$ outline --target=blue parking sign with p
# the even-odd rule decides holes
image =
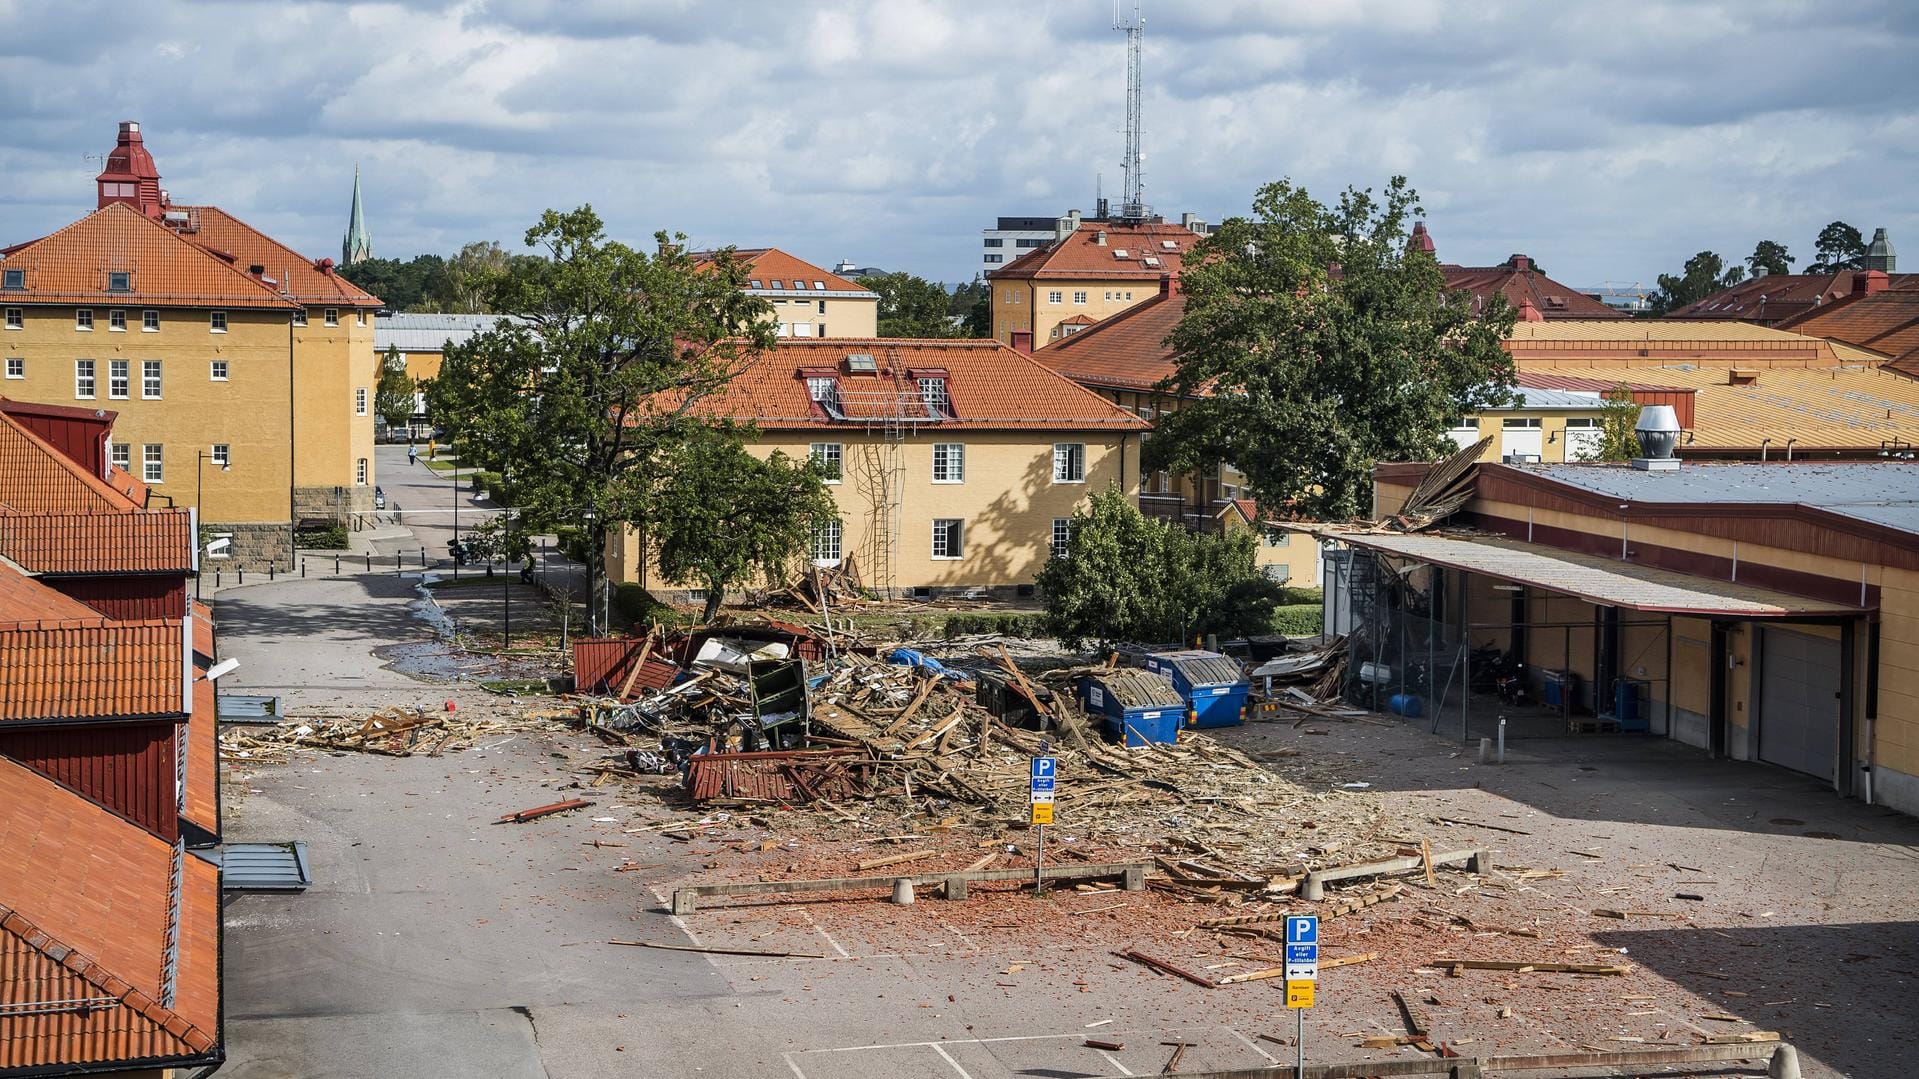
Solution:
[[[1286,921],[1286,941],[1287,945],[1300,944],[1317,944],[1318,916],[1287,916]]]

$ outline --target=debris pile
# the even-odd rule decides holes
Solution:
[[[463,719],[456,712],[432,713],[419,709],[388,707],[370,715],[304,714],[291,716],[275,725],[222,726],[219,737],[222,758],[270,764],[284,760],[290,750],[301,747],[405,757],[417,754],[432,756],[469,749],[487,738],[505,736],[547,724],[557,714],[533,712],[518,716]]]

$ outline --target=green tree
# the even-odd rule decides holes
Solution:
[[[1746,261],[1748,272],[1753,276],[1757,276],[1762,268],[1770,275],[1782,275],[1791,273],[1791,264],[1797,260],[1790,255],[1786,246],[1772,240],[1761,240],[1756,246],[1753,253]]]
[[[957,333],[962,336],[982,338],[991,337],[991,286],[977,274],[972,281],[958,285],[954,290],[948,308],[948,315],[965,319]]]
[[[1178,370],[1169,387],[1189,399],[1183,408],[1162,416],[1147,449],[1146,469],[1185,472],[1234,461],[1263,506],[1290,502],[1313,516],[1345,517],[1370,503],[1370,471],[1375,460],[1433,460],[1457,449],[1446,434],[1450,417],[1510,402],[1515,367],[1502,345],[1516,314],[1500,296],[1475,316],[1469,294],[1447,290],[1443,273],[1429,253],[1408,250],[1406,239],[1418,199],[1403,177],[1394,177],[1381,197],[1350,189],[1328,207],[1286,180],[1266,186],[1256,196],[1251,217],[1228,220],[1186,257],[1182,280],[1187,312],[1168,338]]]
[[[704,430],[698,409],[773,340],[769,304],[744,292],[749,270],[727,249],[702,267],[685,251],[684,237],[657,233],[658,254],[650,255],[605,238],[602,221],[589,206],[566,212],[547,210],[525,238],[544,258],[515,258],[490,271],[480,293],[492,311],[518,316],[449,349],[428,393],[433,413],[455,442],[512,467],[516,500],[530,522],[584,525],[590,575],[602,562],[609,529],[647,523],[671,453]],[[604,574],[598,574],[589,597],[590,617],[596,620],[603,604]]]
[[[1815,242],[1815,261],[1807,266],[1807,272],[1811,274],[1823,274],[1863,268],[1867,247],[1865,239],[1858,229],[1842,221],[1833,221],[1821,230]]]
[[[1595,460],[1610,462],[1624,462],[1640,455],[1635,429],[1641,406],[1633,400],[1629,386],[1622,382],[1607,394],[1600,419],[1601,441]]]
[[[417,310],[432,307],[428,297],[434,294],[445,271],[445,261],[440,255],[419,255],[408,261],[376,258],[363,260],[337,270],[340,276],[379,297],[388,308],[394,310]]]
[[[374,405],[376,414],[383,418],[389,427],[398,427],[408,423],[414,411],[416,391],[413,381],[406,373],[405,361],[396,347],[390,346],[382,358],[380,376],[376,386]]]
[[[1650,298],[1650,314],[1663,316],[1707,297],[1743,279],[1745,272],[1743,267],[1736,265],[1728,267],[1718,254],[1708,250],[1699,252],[1685,263],[1682,275],[1660,274],[1657,279],[1659,287]]]
[[[660,483],[651,538],[657,544],[658,568],[663,578],[680,581],[697,580],[707,589],[702,621],[709,622],[717,615],[726,590],[756,578],[770,582],[787,580],[808,551],[816,529],[839,515],[820,466],[811,461],[796,461],[777,451],[764,461],[750,454],[733,431],[714,429],[683,443],[671,456],[670,476]]]
[[[878,335],[890,338],[942,338],[956,336],[956,331],[947,318],[951,299],[944,286],[904,272],[887,273],[858,278],[861,285],[878,294]]]
[[[490,313],[489,292],[491,285],[505,273],[511,258],[498,242],[481,241],[465,244],[457,255],[447,261],[430,298],[438,311],[453,313]]]
[[[1075,649],[1090,641],[1103,645],[1123,641],[1161,642],[1189,640],[1205,632],[1238,633],[1263,631],[1281,590],[1260,578],[1255,564],[1256,542],[1250,534],[1217,535],[1199,534],[1145,517],[1119,489],[1111,488],[1097,493],[1074,515],[1066,551],[1049,559],[1036,579],[1047,603],[1047,630]]]

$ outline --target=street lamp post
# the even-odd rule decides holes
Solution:
[[[460,496],[457,458],[448,473],[452,481],[453,507],[453,542],[449,552],[452,556],[453,568],[453,577],[456,581],[459,576],[460,558],[457,553],[459,548],[459,516],[458,512]]]
[[[582,512],[582,518],[586,527],[586,538],[584,554],[586,562],[586,590],[585,603],[588,616],[588,629],[590,637],[599,631],[594,589],[595,567],[595,553],[593,548],[594,524],[597,517],[596,511],[589,507]]]
[[[513,552],[512,539],[513,509],[507,508],[502,511],[502,529],[505,570],[502,574],[503,621],[503,642],[502,651],[511,650],[511,586],[512,578],[511,567]]]
[[[203,524],[205,517],[202,496],[204,463],[215,455],[206,450],[199,450],[196,455],[196,487],[195,498],[196,524]],[[200,535],[195,535],[194,540],[196,547],[195,570],[195,600],[201,599],[201,587],[202,573],[200,569],[201,556],[206,553],[206,547]],[[230,460],[219,460],[219,467],[222,472],[230,471]]]

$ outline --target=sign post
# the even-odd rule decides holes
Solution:
[[[1043,891],[1043,871],[1045,826],[1053,822],[1054,799],[1057,759],[1049,755],[1030,758],[1030,789],[1031,823],[1036,832],[1035,895]]]
[[[1296,1078],[1303,1079],[1305,1073],[1304,1032],[1304,1011],[1314,1006],[1318,961],[1318,917],[1314,915],[1288,915],[1286,919],[1285,991],[1287,1007],[1296,1011]]]

